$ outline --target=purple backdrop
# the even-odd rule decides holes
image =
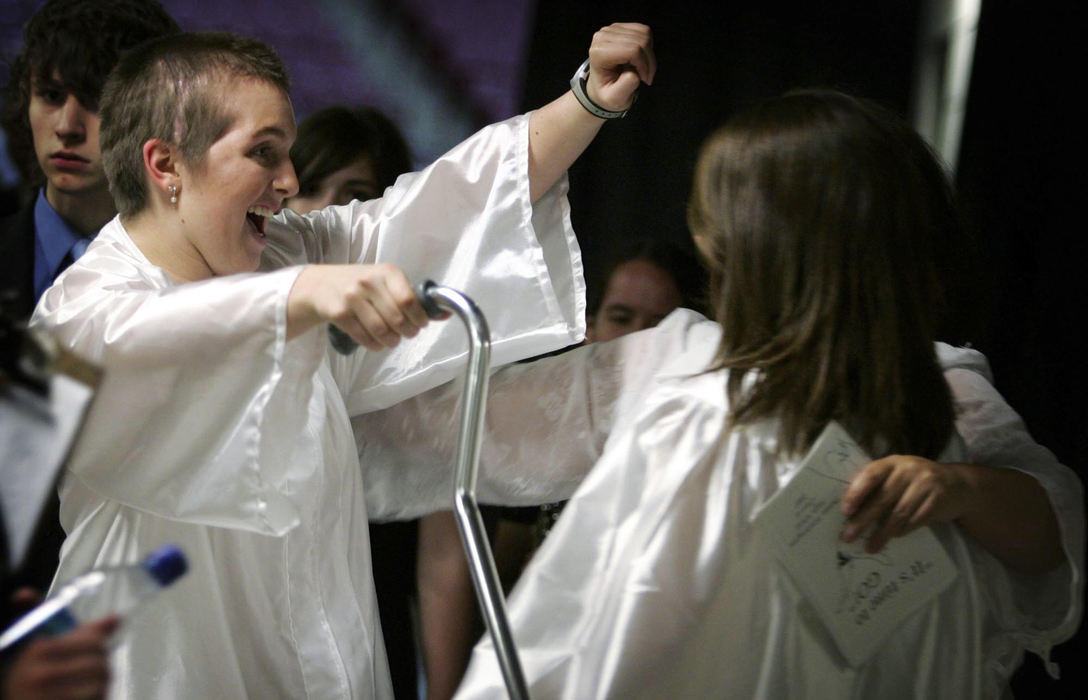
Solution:
[[[520,100],[527,43],[535,5],[534,0],[314,0],[310,2],[279,0],[248,2],[240,0],[160,0],[185,30],[230,30],[260,38],[274,47],[286,62],[293,78],[292,100],[299,120],[314,110],[331,104],[372,105],[385,110],[404,130],[419,164],[428,162],[484,124],[514,115]],[[21,26],[43,2],[39,0],[0,0],[0,82],[7,82],[6,61],[19,50]],[[0,164],[0,182],[11,184],[15,174]]]

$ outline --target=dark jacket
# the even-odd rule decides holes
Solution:
[[[4,303],[5,309],[17,319],[29,319],[35,306],[33,279],[35,239],[34,218],[34,200],[12,215],[0,220],[0,295],[14,295],[10,303]],[[0,581],[1,610],[0,625],[6,627],[11,615],[8,596],[16,587],[29,586],[44,594],[51,582],[58,564],[60,546],[64,538],[64,533],[59,523],[59,497],[54,493],[43,507],[42,517],[22,566]]]
[[[3,304],[7,309],[18,318],[29,319],[35,305],[33,282],[35,234],[34,223],[34,205],[33,200],[15,213],[0,220],[0,294],[15,294],[11,304]]]

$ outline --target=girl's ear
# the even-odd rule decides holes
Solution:
[[[159,139],[151,139],[144,143],[142,150],[142,158],[150,186],[161,193],[166,198],[170,198],[170,186],[180,190],[180,173],[178,169],[178,153],[173,146]]]
[[[591,343],[596,342],[595,319],[596,318],[594,314],[586,314],[586,343]]]

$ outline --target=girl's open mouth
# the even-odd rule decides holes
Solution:
[[[270,216],[274,213],[266,207],[255,206],[249,208],[246,215],[247,219],[252,223],[259,236],[264,237],[265,235],[266,216]]]

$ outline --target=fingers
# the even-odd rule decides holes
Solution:
[[[847,542],[851,542],[866,533],[873,533],[884,523],[887,514],[898,500],[902,489],[901,485],[891,478],[894,473],[894,463],[887,459],[871,462],[859,472],[851,482],[841,501],[841,510],[849,517],[841,538]],[[868,541],[872,542],[872,534]]]
[[[120,625],[120,619],[115,616],[109,616],[93,622],[81,625],[67,634],[57,639],[65,644],[59,652],[70,655],[92,653],[105,649],[106,643]]]
[[[865,547],[866,551],[873,553],[879,552],[892,538],[903,536],[912,529],[909,524],[912,520],[916,505],[910,496],[911,487],[907,487],[896,501],[885,504],[886,509],[875,517],[873,529],[866,540]]]
[[[106,643],[119,624],[117,617],[110,617],[96,622],[82,625],[67,633],[60,636],[40,639],[28,648],[28,656],[32,651],[36,656],[57,661],[91,655],[105,655]]]
[[[632,68],[643,83],[651,84],[657,68],[656,59],[653,49],[652,32],[648,26],[637,23],[614,23],[601,29],[594,35],[590,50],[591,67],[605,69],[614,69],[619,67]]]
[[[616,23],[603,28],[595,34],[589,50],[590,70],[587,90],[594,101],[607,109],[623,109],[629,107],[641,83],[652,84],[657,68],[650,28],[645,25],[633,23]]]
[[[61,698],[99,698],[105,696],[110,678],[107,642],[119,623],[115,616],[82,626],[60,637],[41,639],[31,643],[13,665],[9,675],[9,687],[16,688],[30,696]]]
[[[287,338],[294,338],[318,324],[332,323],[349,335],[354,341],[372,351],[394,347],[402,337],[413,337],[430,321],[405,273],[392,264],[351,264],[347,265],[308,265],[302,269],[291,288],[287,302]]]
[[[109,662],[107,654],[86,654],[52,662],[32,678],[43,697],[60,698],[70,698],[74,700],[86,700],[90,698],[102,698],[106,696],[110,678]]]
[[[414,337],[429,321],[404,272],[391,264],[349,266],[347,287],[337,311],[329,319],[367,349],[379,350],[396,346],[401,337]]]
[[[429,321],[425,311],[417,297],[414,289],[404,272],[392,265],[379,265],[377,269],[386,271],[382,278],[386,294],[381,295],[378,306],[386,320],[393,318],[399,319],[393,326],[404,335],[411,337],[417,334]]]
[[[841,511],[848,516],[855,514],[871,493],[881,485],[890,473],[893,465],[889,458],[869,462],[852,480],[842,498],[841,503]]]
[[[866,536],[866,550],[872,553],[880,551],[890,539],[903,536],[918,528],[936,521],[954,520],[962,509],[962,485],[955,465],[936,463],[920,457],[894,455],[867,464],[851,482],[841,501],[841,510],[849,517],[841,537],[844,541],[851,542],[862,536]]]

